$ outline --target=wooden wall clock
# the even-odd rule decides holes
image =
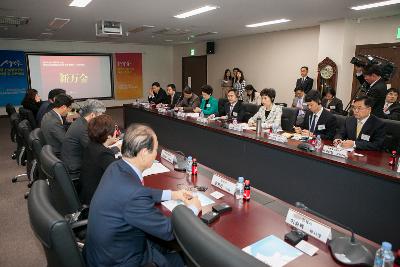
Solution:
[[[333,61],[328,57],[325,58],[325,59],[318,64],[318,72],[317,85],[317,89],[320,93],[324,93],[325,88],[330,87],[336,90],[337,82],[337,66],[334,61]]]

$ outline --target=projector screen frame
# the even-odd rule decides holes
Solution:
[[[114,83],[113,54],[111,53],[100,53],[82,52],[76,53],[54,52],[41,52],[33,51],[31,52],[25,52],[26,64],[27,71],[28,89],[32,89],[31,83],[29,61],[29,55],[44,56],[105,56],[109,57],[110,67],[110,72],[111,92],[111,96],[109,97],[99,97],[79,98],[74,98],[74,100],[83,101],[90,99],[109,100],[113,100],[115,99],[114,88]]]

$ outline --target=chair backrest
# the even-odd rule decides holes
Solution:
[[[256,114],[259,109],[259,106],[254,104],[244,103],[243,102],[244,113],[244,117],[243,121],[246,122],[255,114]]]
[[[386,134],[384,144],[384,150],[391,152],[391,151],[395,150],[399,153],[400,145],[400,121],[390,120],[383,120],[385,124]]]
[[[219,115],[224,114],[225,111],[224,110],[225,103],[229,101],[228,100],[227,98],[219,98],[218,103],[218,111]]]
[[[16,111],[15,107],[11,104],[7,103],[9,104],[6,104],[6,112],[9,117],[13,114],[17,112]]]
[[[283,107],[287,107],[287,103],[275,103],[275,105],[278,105]]]
[[[33,129],[37,128],[37,124],[36,119],[32,111],[28,109],[21,107],[20,109],[19,107],[19,112],[21,120],[25,120],[24,119],[28,120],[30,124],[32,129]]]
[[[85,265],[82,255],[75,241],[75,238],[68,222],[64,218],[52,205],[49,187],[45,180],[38,180],[33,183],[28,200],[28,210],[31,227],[36,236],[43,246],[46,256],[48,267],[84,267]]]
[[[18,124],[20,120],[19,114],[18,113],[14,113],[10,115],[10,124],[11,126],[10,137],[12,141],[13,142],[17,142],[16,137],[17,139],[17,130]]]
[[[40,155],[42,148],[45,144],[43,135],[40,128],[37,128],[30,132],[29,137],[28,146],[32,149],[35,160],[36,158],[40,163]]]
[[[282,113],[281,122],[281,126],[284,131],[289,131],[289,132],[293,131],[293,126],[295,125],[298,113],[298,109],[296,108],[292,108],[282,107]]]
[[[40,161],[42,173],[44,178],[46,178],[49,182],[50,189],[54,205],[58,212],[63,215],[71,214],[81,210],[82,206],[72,180],[70,177],[68,172],[62,161],[56,157],[50,145],[45,145],[42,149],[40,155]]]
[[[221,266],[237,267],[250,266],[254,267],[266,265],[252,256],[244,252],[227,241],[202,222],[200,220],[191,210],[181,204],[173,210],[172,221],[173,230],[175,237],[187,258],[193,266]]]
[[[336,118],[336,133],[339,133],[344,126],[345,122],[347,117],[342,115],[334,114],[334,115]]]

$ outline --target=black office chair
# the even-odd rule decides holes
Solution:
[[[243,102],[244,114],[243,122],[248,122],[249,119],[256,114],[260,107],[260,106],[254,104],[244,103]]]
[[[56,157],[50,145],[44,145],[40,154],[40,160],[43,177],[48,180],[52,197],[54,202],[54,206],[59,213],[68,217],[71,223],[78,221],[87,219],[88,215],[88,208],[83,206],[80,201],[72,180],[70,177],[68,172],[62,161]]]
[[[275,105],[278,105],[282,107],[287,107],[287,103],[275,103]]]
[[[42,245],[45,252],[48,267],[84,267],[85,263],[78,245],[72,230],[75,226],[70,224],[52,205],[49,187],[45,180],[39,180],[33,183],[28,200],[28,210],[31,227],[36,236]]]
[[[19,113],[21,120],[25,120],[24,119],[28,120],[32,128],[33,129],[37,128],[37,124],[36,119],[32,111],[28,109],[26,109],[22,107],[19,108]]]
[[[292,132],[293,130],[293,126],[295,125],[297,117],[299,110],[296,108],[292,108],[282,107],[282,113],[281,122],[281,126],[284,131]]]
[[[346,119],[347,117],[342,115],[334,114],[333,114],[336,118],[336,131],[334,132],[339,133],[341,131],[345,124]]]
[[[398,152],[399,154],[400,150],[400,121],[390,120],[384,119],[386,120],[383,120],[385,124],[386,134],[384,144],[384,150],[390,153],[394,150]]]
[[[172,215],[172,224],[175,237],[182,249],[188,262],[189,266],[193,266],[234,267],[252,266],[253,267],[262,266],[266,266],[266,265],[252,256],[244,252],[227,241],[202,222],[198,217],[194,215],[192,211],[185,206],[181,205],[174,208]]]
[[[13,121],[15,120],[19,120],[19,115],[16,111],[15,107],[13,105],[9,104],[7,104],[6,107],[6,112],[9,118],[10,122],[11,129],[10,132],[10,138],[13,143],[16,143],[16,128],[13,127],[14,125]],[[16,159],[16,152],[15,150],[11,157],[12,159]]]
[[[225,108],[225,103],[229,101],[228,100],[227,98],[219,98],[218,103],[218,113],[220,117],[222,113],[223,114],[225,113],[224,106]]]
[[[32,172],[33,180],[34,181],[41,178],[42,177],[41,172],[40,155],[42,148],[45,144],[44,137],[42,133],[40,128],[37,128],[30,132],[28,143],[28,147],[33,151],[34,164]]]
[[[27,156],[25,143],[24,134],[24,128],[29,126],[29,123],[25,120],[21,121],[17,120],[19,121],[14,121],[16,129],[16,139],[17,145],[16,160],[18,165],[22,166],[26,166],[27,160]],[[23,177],[28,177],[29,180],[29,178],[27,173],[24,173],[16,175],[11,179],[12,183],[16,183],[19,179]]]

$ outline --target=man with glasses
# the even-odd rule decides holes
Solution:
[[[372,107],[374,105],[374,101],[366,96],[362,96],[354,100],[352,108],[354,115],[347,118],[343,127],[339,133],[335,136],[334,145],[347,149],[348,148],[354,148],[360,150],[380,150],[382,149],[385,136],[385,126],[383,121],[371,113]]]

